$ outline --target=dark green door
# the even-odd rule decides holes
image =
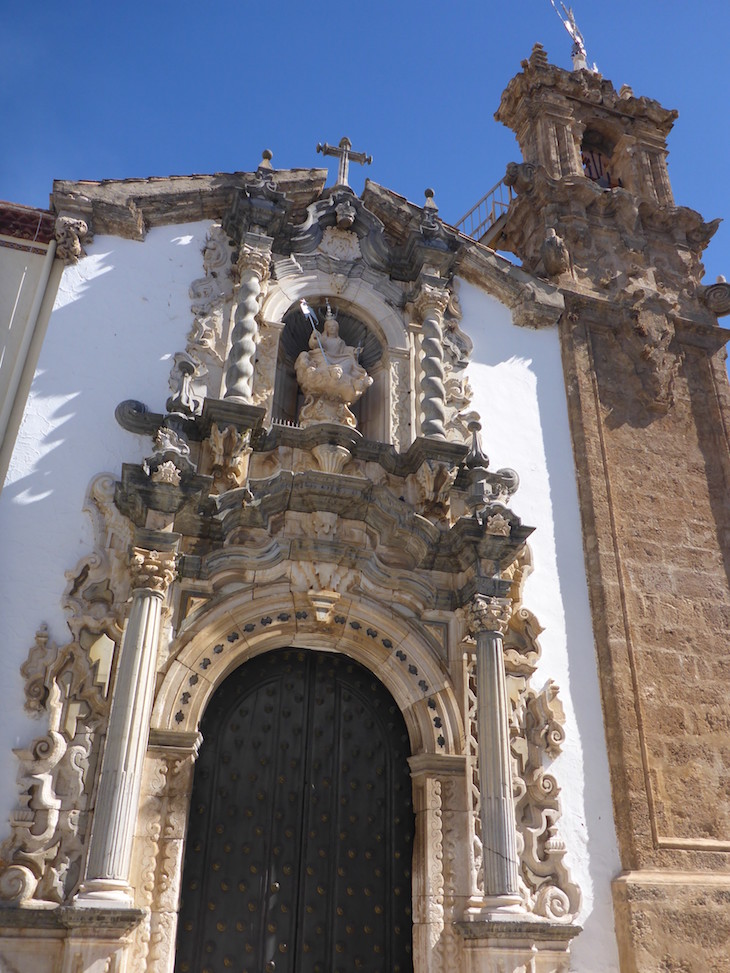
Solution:
[[[408,762],[408,737],[403,718],[388,691],[369,671],[342,655],[286,649],[260,656],[238,668],[213,695],[201,726],[204,739],[196,767],[184,866],[176,962],[176,973],[412,973],[411,866],[414,823]]]

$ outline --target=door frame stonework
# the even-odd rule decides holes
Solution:
[[[417,622],[399,617],[388,608],[365,598],[337,598],[335,610],[318,615],[307,592],[295,592],[289,584],[271,584],[242,596],[232,596],[194,617],[170,648],[172,660],[156,693],[133,852],[132,883],[139,891],[138,905],[150,909],[149,916],[138,928],[130,957],[130,972],[171,973],[174,967],[174,945],[193,769],[201,738],[197,728],[206,706],[218,686],[235,669],[256,655],[286,647],[342,653],[360,663],[382,682],[399,707],[409,732],[416,831],[412,875],[413,947],[414,973],[437,973],[450,967],[462,940],[451,920],[460,918],[470,895],[468,855],[456,855],[457,848],[471,849],[473,829],[467,789],[467,762],[463,752],[464,729],[454,687],[426,640],[417,633]]]

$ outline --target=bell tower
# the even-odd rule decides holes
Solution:
[[[516,133],[524,161],[509,164],[505,180],[513,195],[496,248],[517,254],[526,270],[551,282],[566,302],[559,329],[583,529],[583,537],[622,871],[612,882],[621,971],[709,968],[727,963],[718,944],[730,941],[730,920],[718,902],[730,893],[730,816],[724,799],[730,774],[726,698],[727,628],[730,623],[730,449],[730,396],[724,347],[730,333],[719,326],[717,317],[730,312],[730,286],[722,280],[704,287],[701,257],[720,221],[705,222],[698,212],[674,204],[666,163],[666,139],[678,114],[584,69],[567,71],[550,64],[539,44],[503,93],[496,117]]]
[[[700,259],[720,220],[707,223],[689,207],[675,207],[667,167],[667,138],[678,113],[647,97],[636,97],[626,84],[617,92],[611,83],[592,70],[567,71],[550,64],[542,47],[537,43],[522,70],[508,84],[495,117],[516,133],[524,161],[508,165],[505,181],[515,196],[498,247],[518,255],[527,270],[560,282],[560,286],[635,305],[653,295],[697,318],[708,320],[701,304],[708,296],[700,284],[704,270]],[[717,313],[720,304],[730,306],[727,287],[722,300],[719,292],[711,296]]]

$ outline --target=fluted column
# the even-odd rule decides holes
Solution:
[[[520,903],[518,879],[519,869],[516,835],[516,827],[512,788],[507,699],[503,653],[503,635],[510,616],[510,600],[476,595],[469,606],[468,622],[470,633],[475,637],[477,646],[477,706],[478,750],[485,903],[488,911],[517,910]]]
[[[132,554],[133,595],[129,618],[121,645],[119,665],[111,708],[93,822],[86,876],[74,902],[80,906],[97,906],[105,904],[116,907],[132,906],[133,900],[129,879],[133,835],[140,793],[143,763],[147,746],[153,697],[162,605],[166,591],[174,576],[174,553],[134,548]]]
[[[443,330],[443,316],[448,304],[449,295],[446,289],[423,283],[414,306],[421,323],[422,336],[421,347],[423,358],[421,366],[421,408],[423,416],[421,423],[421,436],[445,439],[445,398],[444,375]]]
[[[268,281],[272,239],[259,234],[247,233],[241,245],[237,266],[240,283],[229,352],[225,379],[226,388],[224,398],[251,404],[252,397],[254,366],[258,333],[257,319],[262,291]]]

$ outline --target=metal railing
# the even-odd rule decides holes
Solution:
[[[464,234],[478,241],[482,239],[500,218],[506,214],[513,196],[512,188],[506,185],[503,179],[488,191],[454,226]]]

